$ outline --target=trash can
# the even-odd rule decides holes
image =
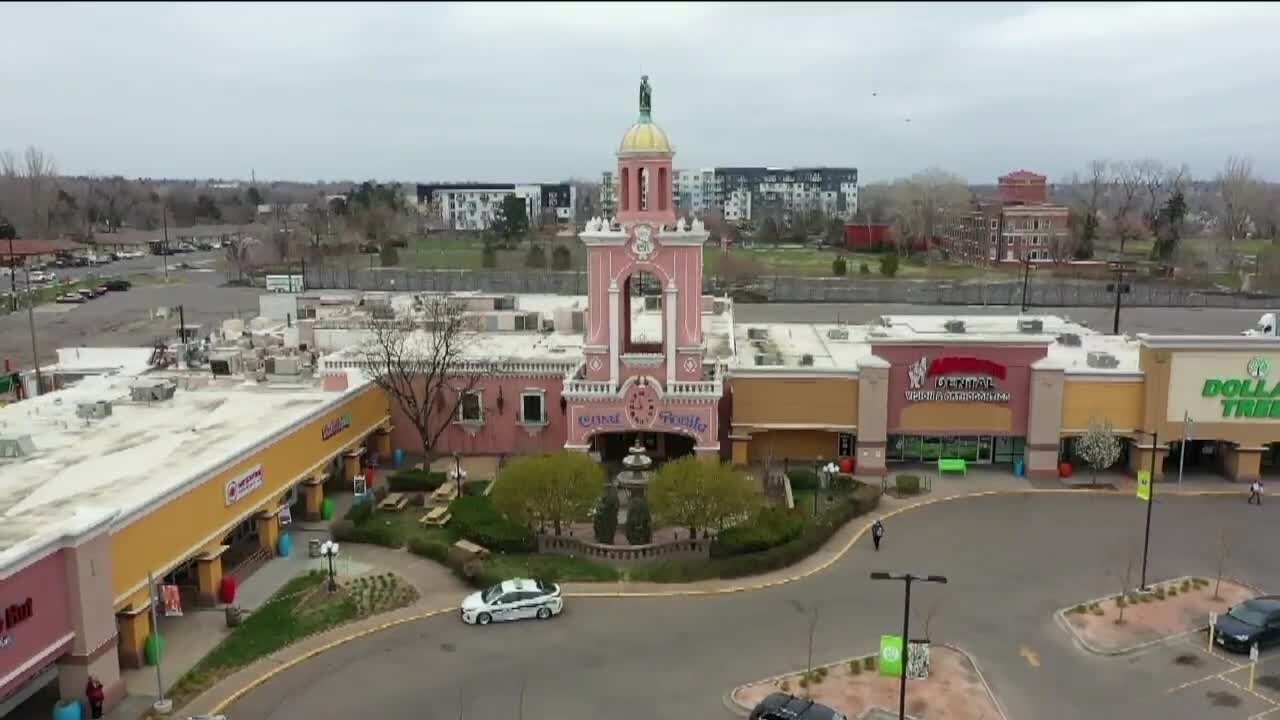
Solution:
[[[283,534],[278,541],[278,554],[282,557],[288,557],[291,552],[293,542],[291,534]]]
[[[150,634],[147,638],[144,645],[144,653],[146,664],[154,666],[163,658],[164,642],[162,637],[156,634]]]
[[[1017,460],[1014,464],[1014,468],[1015,476],[1019,477],[1023,477],[1025,473],[1025,465],[1023,460]]]
[[[308,556],[311,558],[317,558],[321,557],[320,548],[321,550],[322,541],[317,538],[308,539]]]
[[[336,507],[335,502],[329,498],[323,499],[321,510],[321,516],[322,520],[332,520],[334,516]]]
[[[393,463],[395,467],[400,467],[403,463],[405,454],[403,448],[396,448],[393,452]]]
[[[53,720],[81,720],[83,716],[83,710],[80,702],[72,700],[60,700],[55,704],[52,715]]]

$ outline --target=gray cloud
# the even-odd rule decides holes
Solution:
[[[1276,116],[1280,116],[1280,49],[1272,40],[1280,19],[1278,4],[868,4],[439,4],[294,3],[239,5],[5,5],[6,59],[0,69],[0,146],[40,145],[54,153],[65,171],[157,176],[258,176],[271,178],[544,179],[594,175],[611,164],[613,147],[634,117],[637,76],[648,73],[654,85],[655,116],[678,145],[677,165],[794,164],[858,165],[873,180],[938,165],[980,182],[1018,166],[1061,176],[1093,157],[1159,157],[1210,176],[1229,154],[1249,154],[1268,177],[1280,174]]]

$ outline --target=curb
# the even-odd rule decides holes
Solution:
[[[723,700],[727,709],[742,717],[748,717],[752,709],[739,702],[736,697],[739,691],[750,685],[775,682],[780,679],[805,671],[798,670],[764,678],[736,686],[723,695]],[[989,698],[992,702],[1000,716],[1001,720],[1008,720],[1008,716],[998,698],[992,690],[976,660],[965,650],[949,643],[937,642],[929,644],[949,649],[961,655],[972,666]],[[858,656],[853,656],[827,663],[815,665],[813,669],[834,667],[847,664],[855,660],[862,661],[869,657],[878,657],[878,653],[871,653]]]
[[[843,558],[865,535],[872,524],[865,522],[846,543],[824,562],[802,573],[762,583],[711,589],[634,592],[621,591],[565,593],[567,598],[652,598],[713,596],[768,589],[792,583],[824,571]],[[285,671],[343,644],[401,625],[431,618],[445,613],[457,611],[457,606],[427,611],[392,621],[340,637],[269,669],[213,706],[209,714],[218,714],[248,693]],[[930,498],[876,515],[883,520],[908,511],[938,503],[983,497],[1046,494],[1128,495],[1121,490],[1109,491],[1079,490],[1067,488],[1035,489],[1029,488],[1013,490],[990,490]],[[1166,491],[1162,495],[1183,496],[1199,496],[1240,495],[1237,491]],[[960,649],[977,670],[978,666],[969,655]],[[1004,713],[997,699],[996,706]]]
[[[1113,650],[1102,649],[1092,645],[1082,638],[1066,617],[1067,612],[1078,605],[1100,604],[1118,597],[1117,595],[1110,595],[1084,601],[1055,611],[1053,617],[1056,623],[1069,634],[1077,645],[1089,653],[1104,657],[1115,657],[1134,653],[1190,635],[1208,630],[1208,624],[1194,626],[1187,630]],[[1240,586],[1257,595],[1262,594],[1256,587],[1229,577],[1221,578]],[[1152,582],[1151,585],[1176,583],[1196,577],[1188,575],[1165,580]]]
[[[377,625],[348,635],[344,635],[266,670],[249,683],[239,688],[213,706],[208,714],[213,715],[221,714],[227,708],[249,692],[257,688],[282,673],[306,661],[346,643],[395,627],[408,623],[422,620],[458,610],[457,606],[427,611]],[[270,654],[258,662],[271,659]]]

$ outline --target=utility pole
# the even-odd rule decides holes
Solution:
[[[1129,261],[1112,261],[1108,263],[1108,268],[1116,274],[1114,283],[1109,283],[1106,290],[1115,292],[1114,316],[1113,321],[1113,335],[1119,335],[1121,296],[1128,293],[1130,289],[1129,285],[1123,282],[1124,274],[1133,271],[1133,263]]]
[[[40,396],[42,380],[40,369],[40,364],[37,345],[36,329],[34,319],[34,298],[31,287],[29,268],[24,267],[30,336],[35,378],[35,390],[32,397]]]
[[[18,308],[18,299],[16,283],[17,262],[14,247],[14,242],[13,233],[8,233],[11,235],[8,239],[9,259],[8,267],[11,281],[11,294],[10,301],[11,311],[16,312]]]
[[[920,576],[909,573],[899,574],[892,574],[885,572],[870,572],[870,580],[888,580],[903,581],[905,588],[904,613],[902,643],[902,654],[900,666],[899,720],[906,720],[905,707],[907,670],[910,644],[909,632],[911,584],[916,581],[945,584],[949,581],[945,576],[935,575]]]

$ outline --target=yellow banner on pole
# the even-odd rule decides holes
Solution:
[[[1143,470],[1137,472],[1137,489],[1136,494],[1139,499],[1149,502],[1151,498],[1151,475],[1150,471]]]

